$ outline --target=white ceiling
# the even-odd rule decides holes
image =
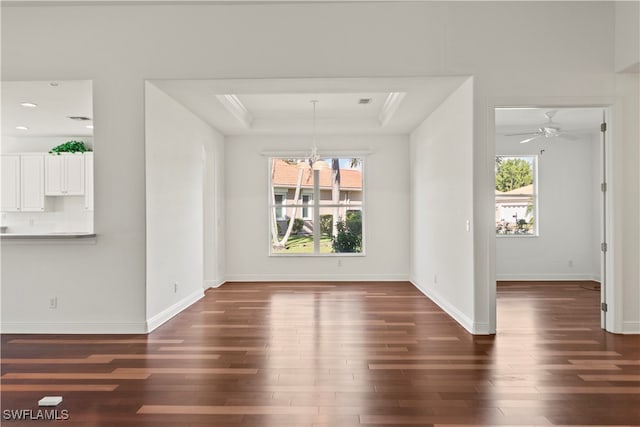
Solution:
[[[561,131],[576,134],[586,134],[595,132],[599,132],[603,117],[603,108],[511,108],[500,108],[496,109],[495,117],[496,125],[496,134],[502,135],[511,133],[530,132],[535,132],[542,126],[550,123],[544,113],[551,111],[557,111],[553,117],[553,124],[560,127]]]
[[[321,134],[405,134],[410,132],[469,77],[463,76],[450,77],[406,78],[267,79],[263,80],[156,80],[152,83],[225,135],[306,134],[313,133],[313,100],[318,100],[316,116],[316,133]],[[371,98],[371,102],[364,105],[357,103],[362,98]],[[234,95],[235,100],[225,100],[224,95]],[[386,103],[392,93],[395,101]]]
[[[337,94],[333,93],[311,94],[298,93],[294,94],[289,93],[271,94],[243,94],[238,97],[249,111],[253,112],[256,119],[269,120],[296,119],[309,120],[312,116],[313,107],[311,103],[311,99],[317,100],[317,114],[325,118],[339,119],[343,118],[354,119],[366,119],[375,120],[388,94],[384,92],[369,92],[367,93],[345,93]],[[371,99],[370,104],[358,104],[359,99]]]
[[[87,80],[81,81],[3,81],[1,94],[2,122],[2,135],[19,137],[42,136],[91,136],[94,132],[86,127],[94,121],[77,121],[67,118],[71,116],[83,116],[93,119],[92,96],[92,82]],[[38,107],[26,107],[19,105],[26,102],[33,103]],[[25,126],[29,130],[18,130],[16,126]]]

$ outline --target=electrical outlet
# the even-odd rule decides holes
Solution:
[[[32,218],[30,218],[29,221],[29,226],[34,226],[35,222],[36,221]]]
[[[342,265],[342,261],[340,258],[337,262],[338,267],[342,267],[343,263]]]
[[[177,293],[178,291],[178,283],[176,282],[174,282],[174,293]]]
[[[438,283],[438,280],[437,275],[434,274],[433,279],[433,283],[436,284]]]
[[[52,309],[57,309],[58,298],[57,297],[53,297],[49,299],[49,308]]]
[[[573,261],[574,260],[570,259],[568,261],[568,265],[571,269],[572,268],[574,264],[573,265]]]

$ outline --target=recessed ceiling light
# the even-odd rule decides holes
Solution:
[[[51,82],[48,84],[52,87],[56,87],[59,86],[59,83],[57,82]]]
[[[29,102],[24,102],[20,104],[21,106],[29,108],[33,108],[37,107],[37,104]]]
[[[361,98],[358,100],[358,104],[368,104],[372,102],[372,98]]]
[[[91,124],[84,126],[88,129],[94,129],[94,126]]]
[[[29,129],[28,127],[24,126],[16,126],[16,129],[19,130],[25,130],[25,131]]]
[[[76,121],[90,121],[91,119],[91,118],[84,116],[68,116],[69,119]]]

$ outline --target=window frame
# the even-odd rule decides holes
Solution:
[[[533,233],[529,234],[521,233],[497,233],[497,218],[494,222],[496,225],[496,229],[495,236],[501,238],[533,238],[540,237],[539,198],[539,178],[538,176],[539,154],[496,154],[495,158],[512,159],[522,159],[528,162],[528,159],[532,159],[531,163],[533,179],[532,186],[532,192],[531,196],[533,208],[534,228]],[[494,209],[497,208],[497,196],[494,191]],[[494,189],[495,191],[495,171],[494,173]]]

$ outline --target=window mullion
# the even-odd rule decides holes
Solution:
[[[313,169],[313,181],[314,185],[313,190],[313,233],[314,251],[314,255],[318,255],[320,252],[320,241],[321,237],[320,222],[320,184],[319,186],[320,177],[319,170]]]

